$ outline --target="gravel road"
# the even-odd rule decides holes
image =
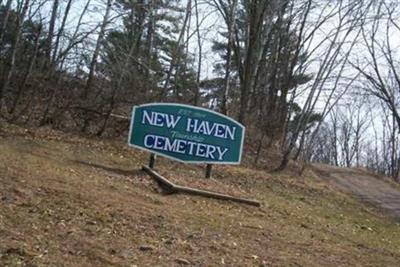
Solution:
[[[312,167],[319,175],[323,179],[336,186],[340,189],[348,193],[351,193],[363,201],[367,202],[385,211],[388,215],[400,220],[400,186],[380,178],[378,178],[364,170],[343,168],[335,167],[321,164],[317,164]]]

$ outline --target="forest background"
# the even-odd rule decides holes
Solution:
[[[399,66],[400,7],[397,1],[381,0],[188,0],[0,0],[0,114],[3,120],[33,127],[50,126],[56,129],[109,137],[126,136],[128,124],[126,118],[134,105],[152,102],[174,102],[206,107],[235,118],[247,127],[247,139],[253,150],[252,159],[256,165],[265,164],[259,160],[265,152],[276,151],[279,155],[279,162],[272,169],[281,170],[287,167],[289,161],[318,162],[347,167],[365,167],[378,173],[389,175],[399,182],[400,160],[399,137],[400,122],[399,105],[400,81]]]

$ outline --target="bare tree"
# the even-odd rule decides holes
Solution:
[[[23,3],[22,9],[20,13],[19,13],[17,17],[16,28],[16,35],[15,40],[13,44],[10,66],[8,71],[6,75],[5,81],[3,83],[2,87],[0,87],[0,112],[3,105],[5,91],[7,90],[15,70],[16,57],[18,52],[19,44],[21,38],[22,30],[23,25],[28,8],[29,8],[30,0],[24,0]]]
[[[59,0],[53,0],[53,3],[51,15],[50,19],[49,24],[48,34],[45,43],[45,60],[46,58],[45,65],[46,67],[50,64],[51,60],[51,53],[53,41],[54,33],[56,25],[57,16],[59,5]]]
[[[365,66],[361,66],[362,62],[357,64],[352,62],[352,66],[361,72],[368,84],[365,88],[367,92],[381,100],[392,113],[399,127],[400,127],[400,115],[398,110],[398,106],[400,93],[400,81],[399,66],[395,59],[394,51],[392,47],[391,35],[396,32],[400,34],[400,28],[393,18],[396,11],[397,5],[390,7],[382,0],[378,5],[374,18],[368,30],[367,26],[363,27],[363,38],[365,47],[368,55],[364,58],[365,62]],[[383,26],[385,31],[384,37],[380,35]],[[386,20],[382,22],[381,17],[388,16]]]
[[[59,29],[58,30],[56,40],[55,40],[53,52],[52,59],[51,61],[54,66],[56,59],[59,47],[61,38],[64,33],[67,20],[68,17],[70,13],[70,11],[72,4],[72,0],[68,0],[64,13],[61,25]]]
[[[276,169],[277,171],[282,170],[286,167],[289,161],[289,158],[300,137],[300,146],[301,148],[304,141],[304,137],[301,137],[303,132],[300,131],[303,126],[307,124],[313,111],[315,110],[316,104],[320,101],[324,86],[325,86],[336,69],[340,68],[342,62],[347,60],[348,53],[344,52],[344,56],[342,56],[342,52],[351,50],[353,46],[346,46],[348,39],[352,38],[352,33],[359,31],[360,27],[364,22],[372,3],[372,1],[366,5],[362,2],[358,2],[350,3],[346,5],[341,1],[337,7],[338,25],[331,30],[330,36],[322,41],[323,42],[327,41],[329,44],[324,53],[325,55],[321,61],[316,76],[313,80],[309,90],[308,91],[306,100],[303,106],[301,116],[297,123],[296,127],[289,139],[288,144],[284,150],[282,160],[280,164]],[[331,94],[337,88],[332,88]],[[329,101],[327,101],[325,105],[329,105]],[[329,96],[327,100],[331,100]],[[314,34],[316,32],[310,31]]]
[[[10,9],[12,1],[13,0],[7,0],[5,7],[4,13],[5,12],[2,22],[2,28],[0,34],[0,51],[1,51],[3,43],[4,35],[5,35],[8,23],[8,21],[10,13]]]
[[[89,93],[92,86],[94,76],[96,69],[98,57],[100,52],[101,44],[104,38],[107,25],[109,22],[110,14],[112,6],[113,0],[107,0],[105,12],[100,28],[99,34],[96,43],[89,69],[89,72],[84,92],[83,97],[85,99],[86,99]]]

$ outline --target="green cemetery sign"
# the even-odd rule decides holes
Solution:
[[[129,145],[182,162],[191,163],[236,164],[240,163],[242,151],[245,129],[243,125],[228,117],[210,110],[193,106],[169,103],[153,103],[133,107],[129,137]]]

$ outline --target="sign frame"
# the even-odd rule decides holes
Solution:
[[[138,105],[133,106],[132,111],[130,122],[128,140],[128,146],[140,149],[156,155],[164,157],[181,163],[190,164],[217,164],[221,165],[224,164],[235,165],[239,165],[241,162],[243,151],[245,132],[246,128],[244,125],[228,116],[217,112],[213,110],[201,107],[183,104],[178,103],[164,102],[153,102],[155,103],[150,103]],[[188,108],[203,111],[208,113],[212,113],[218,116],[228,120],[241,127],[242,129],[242,134],[240,142],[239,156],[237,161],[206,161],[208,160],[200,161],[187,161],[164,154],[157,151],[133,144],[131,144],[131,140],[135,115],[136,109],[141,107],[145,107],[158,106],[158,105],[171,106],[177,107]]]

